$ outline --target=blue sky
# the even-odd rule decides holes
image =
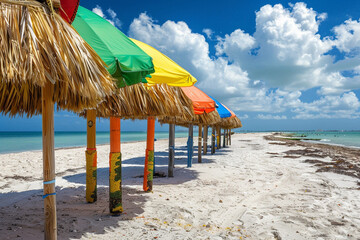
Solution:
[[[197,86],[234,110],[244,123],[244,130],[283,130],[330,129],[359,130],[360,106],[360,11],[360,1],[322,1],[318,0],[297,2],[279,1],[192,1],[188,0],[178,1],[131,1],[121,4],[116,1],[105,1],[82,0],[80,4],[106,18],[126,34],[151,45],[169,56],[195,76],[198,80]],[[27,130],[41,130],[41,117],[25,118],[0,116],[0,131]],[[55,117],[55,130],[61,131],[86,130],[85,120],[67,112],[56,112]],[[146,130],[146,121],[123,121],[123,130]],[[98,124],[98,129],[104,131],[108,130],[109,124],[107,120],[101,120]],[[167,130],[166,126],[162,128],[158,125],[159,130]]]

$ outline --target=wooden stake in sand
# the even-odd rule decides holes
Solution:
[[[54,141],[54,112],[53,91],[53,87],[50,81],[47,81],[42,89],[42,129],[43,151],[43,170],[44,192],[43,198],[44,198],[45,227],[44,231],[45,239],[49,239],[53,240],[57,239],[57,226],[56,209],[55,176],[55,164]]]
[[[229,145],[231,145],[231,129],[229,129]]]
[[[144,176],[143,185],[143,190],[147,192],[148,192],[152,191],[153,185],[154,164],[154,144],[155,124],[155,118],[153,117],[148,117],[147,126],[147,146],[145,156]]]
[[[205,125],[204,128],[203,144],[203,154],[206,155],[207,153],[207,146],[208,130],[208,126]]]
[[[225,147],[225,143],[226,135],[225,137],[226,133],[226,129],[224,129],[223,143],[223,147]]]
[[[189,126],[189,133],[187,145],[188,158],[187,159],[187,167],[191,167],[192,165],[193,148],[193,126],[191,123]]]
[[[229,143],[229,131],[227,128],[226,133],[226,144],[228,147]]]
[[[172,177],[174,176],[173,172],[174,164],[174,157],[175,151],[174,153],[175,137],[175,124],[169,124],[169,158],[168,173],[168,177]]]
[[[211,142],[211,154],[215,154],[215,137],[216,131],[215,133],[215,128],[213,125],[212,129]]]
[[[96,139],[96,110],[88,110],[86,114],[87,114],[87,149],[85,153],[86,157],[86,201],[89,203],[94,203],[97,199],[97,162]]]
[[[199,130],[198,135],[198,163],[201,163],[202,161],[201,156],[202,152],[201,154],[202,150],[202,126],[200,123],[198,126]]]
[[[122,179],[121,172],[121,148],[120,143],[120,118],[114,117],[110,117],[110,140],[109,173],[109,190],[110,198],[109,202],[110,212],[114,214],[119,214],[123,212],[122,203],[122,196],[121,177]]]
[[[216,138],[217,140],[217,144],[216,142],[217,148],[218,149],[222,148],[221,147],[221,131],[220,126],[217,126],[216,128],[217,134]]]

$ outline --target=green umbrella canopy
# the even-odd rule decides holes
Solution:
[[[118,87],[123,87],[141,82],[148,75],[154,72],[154,68],[151,57],[144,52],[125,35],[106,20],[89,10],[80,6],[79,7],[78,12],[72,25],[85,41],[91,46],[107,65],[107,69],[112,76],[118,80],[117,83]]]

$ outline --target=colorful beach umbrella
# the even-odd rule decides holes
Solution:
[[[96,201],[96,173],[97,166],[96,162],[95,121],[95,116],[110,118],[110,141],[111,148],[110,159],[110,191],[110,210],[113,214],[122,212],[121,195],[121,177],[115,174],[120,174],[121,164],[121,156],[120,152],[113,152],[120,149],[119,142],[114,140],[115,134],[120,135],[120,118],[140,119],[162,115],[186,115],[186,111],[178,106],[181,100],[173,89],[163,86],[157,86],[148,91],[141,83],[147,75],[155,71],[150,57],[128,38],[116,28],[99,16],[85,8],[79,7],[78,13],[73,23],[75,28],[103,59],[109,65],[108,70],[118,81],[118,89],[115,94],[107,98],[94,110],[87,110],[88,132],[93,140],[89,141],[86,152],[87,166],[87,201],[92,202]],[[96,111],[96,114],[90,114],[91,111]]]
[[[152,57],[155,69],[155,73],[151,74],[151,78],[146,78],[149,92],[155,87],[160,85],[170,86],[175,89],[176,89],[179,94],[186,95],[181,89],[180,87],[192,86],[197,80],[191,74],[168,57],[159,51],[149,45],[137,40],[133,39],[131,40],[137,44],[140,48]],[[144,178],[143,187],[144,191],[151,191],[152,189],[153,168],[154,162],[154,142],[155,120],[154,118],[148,118],[147,147],[145,157]],[[175,132],[174,125],[170,123],[169,130],[169,169],[168,176],[172,178],[173,174],[172,168],[174,160],[174,142]],[[183,101],[178,107],[185,109],[190,113],[187,119],[191,120],[193,113],[191,103],[185,96],[182,96]],[[175,115],[167,115],[170,116],[177,116]]]
[[[118,87],[123,87],[139,83],[148,75],[154,72],[154,68],[151,57],[134,44],[131,40],[115,27],[106,20],[93,12],[83,7],[79,6],[77,14],[72,24],[75,29],[83,38],[96,52],[106,64],[109,72],[112,76],[118,80],[117,83]]]
[[[80,0],[60,0],[61,7],[59,10],[60,16],[66,21],[70,24],[72,23],[76,15],[79,5]]]
[[[217,100],[210,96],[215,102],[216,104],[216,110],[222,120],[221,123],[225,118],[229,118],[232,116],[232,112]],[[217,149],[220,149],[221,147],[221,127],[218,123],[216,126],[212,126],[215,127],[216,132],[216,143]],[[215,146],[212,146],[213,149],[211,150],[215,151]]]
[[[218,113],[221,119],[222,118],[227,118],[232,116],[232,114],[225,106],[215,99],[213,97],[209,96],[209,97],[215,101],[216,105],[216,110]]]
[[[113,93],[114,89],[114,82],[104,67],[104,63],[97,55],[69,25],[52,8],[52,1],[47,1],[51,6],[35,1],[24,1],[0,0],[0,91],[2,95],[0,102],[0,109],[2,113],[11,115],[20,114],[32,115],[42,113],[42,118],[44,185],[44,193],[45,227],[44,231],[45,239],[57,239],[55,177],[54,134],[54,103],[61,108],[78,112],[86,108],[94,108],[103,97]]]
[[[98,54],[106,64],[108,72],[116,79],[118,88],[122,88],[140,83],[149,74],[154,72],[152,59],[119,30],[103,18],[91,11],[80,6],[76,16],[72,24],[76,30],[84,39]],[[102,105],[98,106],[97,111],[110,118],[110,192],[110,212],[116,214],[123,212],[121,196],[122,195],[121,180],[121,163],[120,140],[120,125],[119,110],[123,110],[122,106],[127,104],[130,109],[143,104],[146,99],[141,87],[134,87],[129,89],[134,90],[128,99],[120,94],[125,92],[118,89],[112,97],[105,99]],[[95,118],[100,115],[92,112],[96,109],[87,111],[88,141],[86,153],[87,177],[86,198],[88,202],[92,202],[96,201],[97,197],[96,185],[97,157],[95,137],[96,131]],[[143,108],[138,108],[140,112]]]
[[[151,74],[151,78],[146,78],[148,84],[146,85],[151,86],[157,84],[166,84],[170,86],[180,87],[193,86],[197,81],[197,79],[167,56],[149,45],[140,41],[133,39],[131,39],[134,43],[150,56],[152,57],[155,70],[155,73]]]

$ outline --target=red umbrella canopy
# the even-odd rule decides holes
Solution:
[[[73,21],[76,15],[80,0],[60,0],[61,5],[60,12],[61,17],[66,21],[71,24]]]

